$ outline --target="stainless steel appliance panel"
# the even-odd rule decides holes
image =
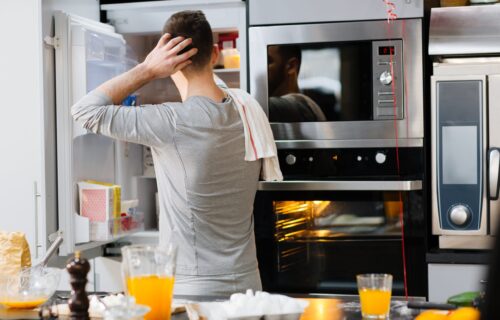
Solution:
[[[422,190],[422,180],[398,180],[394,181],[386,180],[373,181],[353,180],[343,180],[345,181],[334,180],[328,181],[296,180],[294,181],[282,181],[276,182],[264,181],[260,181],[258,185],[258,190],[269,191],[292,191],[296,190],[311,191],[409,191]]]
[[[432,10],[430,25],[429,54],[434,55],[444,55],[448,56],[459,55],[468,55],[497,54],[500,50],[500,24],[498,23],[500,14],[500,6],[496,5],[488,6],[466,6],[456,7],[434,8]]]
[[[300,0],[249,0],[249,25],[256,25],[284,24],[299,23],[308,23],[338,21],[369,20],[379,20],[387,18],[387,9],[383,1],[363,0],[351,0],[342,2],[329,0],[310,0],[306,1]],[[416,18],[423,17],[423,1],[419,0],[392,0],[396,7],[395,13],[401,18]]]
[[[486,176],[484,169],[487,147],[486,139],[487,135],[486,116],[486,79],[485,75],[465,76],[443,76],[437,75],[432,77],[431,103],[432,133],[432,156],[433,176],[432,181],[433,233],[440,235],[487,235]],[[478,96],[479,101],[473,101],[462,106],[459,95],[454,95],[455,90],[466,88],[470,85],[480,84]],[[470,128],[474,128],[475,138],[474,150],[466,150],[455,152],[452,147],[461,139],[456,135],[459,131],[469,138],[471,138]],[[465,172],[461,165],[468,161],[459,158],[471,154],[476,154],[477,158],[471,158],[468,162],[475,167],[469,169],[475,171],[475,179],[471,176],[460,176],[461,172]],[[448,85],[450,90],[440,90],[440,86]],[[477,120],[471,115],[479,112]],[[445,119],[440,119],[444,113],[449,117]],[[452,133],[446,141],[446,135],[448,131]],[[453,110],[454,106],[458,106],[456,110]],[[479,109],[474,109],[475,104]],[[446,157],[447,149],[449,158]]]
[[[327,43],[338,42],[375,41],[388,39],[390,29],[390,38],[402,40],[405,80],[411,85],[406,88],[407,96],[404,97],[403,112],[403,119],[396,121],[399,139],[423,139],[423,90],[421,28],[421,19],[409,19],[404,21],[398,20],[392,23],[389,29],[386,21],[373,21],[347,22],[331,24],[292,25],[278,26],[254,27],[249,28],[250,78],[250,91],[268,114],[268,98],[267,47],[273,45],[284,45],[308,43]],[[363,121],[276,123],[271,124],[276,140],[348,140],[353,141],[365,139],[395,139],[394,120],[376,120],[372,121]],[[392,140],[393,147],[397,141]]]
[[[399,80],[404,79],[403,70],[403,58],[402,60],[403,46],[401,40],[394,40],[390,41],[373,41],[372,48],[373,101],[373,120],[391,120],[395,118],[401,120],[404,113],[403,107],[404,105],[402,100],[404,88],[404,82]],[[384,52],[381,55],[381,51],[392,51],[390,52]]]

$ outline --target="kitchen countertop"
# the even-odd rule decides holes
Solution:
[[[344,319],[353,320],[362,319],[359,309],[359,297],[346,295],[291,295],[292,297],[307,299],[310,303],[300,320],[329,320]],[[393,297],[391,304],[391,315],[390,319],[395,320],[405,320],[414,319],[417,312],[413,310],[413,315],[405,306],[404,298],[398,297]],[[38,319],[38,313],[32,310],[24,311],[8,310],[0,308],[0,319]],[[194,301],[211,301],[224,300],[220,297],[197,296],[176,296],[175,299]],[[172,316],[172,320],[188,320],[186,312]],[[68,317],[58,317],[63,320],[69,319]],[[415,298],[415,300],[424,300],[421,298]]]
[[[291,297],[305,299],[310,303],[300,320],[359,320],[363,319],[360,312],[359,300],[359,296],[355,295],[315,295],[287,294]],[[404,297],[394,297],[391,301],[391,311],[390,320],[408,320],[413,319],[419,312],[416,310],[410,310],[406,308],[406,303]],[[216,297],[202,297],[176,296],[177,299],[183,299],[195,301],[206,301],[223,300]],[[172,316],[172,320],[188,320],[187,314],[179,314]],[[413,300],[425,301],[425,298],[409,298]]]

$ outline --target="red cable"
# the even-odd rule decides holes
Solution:
[[[402,200],[402,192],[398,191],[399,203],[399,218],[401,226],[402,255],[403,265],[404,291],[406,300],[408,300],[407,272],[405,242],[404,225],[404,209]],[[396,97],[395,78],[391,83],[391,87],[394,98],[393,101],[394,121],[393,122],[395,135],[396,153],[396,157],[397,175],[400,176],[399,140],[399,135],[397,123],[397,104]],[[392,31],[390,25],[393,20],[397,19],[397,15],[394,13],[395,7],[394,3],[393,3],[388,0],[381,0],[387,5],[387,31],[389,42],[392,42]],[[390,71],[392,76],[394,77],[393,50],[389,50],[390,62]],[[406,75],[404,75],[404,88],[405,96],[407,93]],[[403,63],[402,69],[404,70],[404,63],[405,59],[402,59]],[[407,120],[407,134],[408,132],[408,118]],[[404,20],[403,23],[403,33],[404,31]],[[400,100],[404,103],[404,98]],[[408,114],[407,109],[406,110],[406,114]]]
[[[404,83],[403,84],[404,89],[405,105],[404,103],[405,108],[406,128],[407,134],[406,136],[408,139],[409,135],[409,119],[410,115],[409,110],[409,100],[407,80],[407,72],[406,68],[403,68],[403,79]],[[409,47],[409,43],[405,43],[404,49],[403,52],[403,61],[406,61],[407,53],[411,52],[411,48]],[[402,23],[402,34],[404,40],[406,37],[406,22],[403,18]]]
[[[386,4],[387,10],[387,21],[389,22],[392,20],[396,20],[397,18],[397,14],[394,12],[396,8],[395,4],[389,0],[381,0]]]

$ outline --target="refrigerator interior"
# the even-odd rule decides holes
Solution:
[[[60,255],[67,255],[74,251],[91,249],[116,240],[126,234],[114,234],[104,240],[94,241],[89,237],[91,227],[89,221],[79,215],[79,202],[78,181],[92,180],[121,185],[121,200],[139,200],[138,212],[144,213],[144,224],[141,230],[154,231],[158,230],[156,202],[156,180],[148,169],[147,151],[144,146],[115,140],[88,132],[73,121],[70,111],[72,104],[107,80],[135,66],[138,61],[142,61],[157,43],[161,33],[151,34],[116,34],[112,26],[58,12],[55,16],[55,32],[59,42],[56,51],[57,144],[58,152],[58,226],[66,235],[65,243],[60,251]],[[132,94],[136,97],[136,104],[161,103],[167,101],[180,101],[180,94],[170,78],[153,81]],[[226,69],[215,72],[229,87],[239,87],[239,69]],[[218,33],[235,30],[214,30],[214,41],[218,41]]]

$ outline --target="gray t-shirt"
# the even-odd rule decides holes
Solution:
[[[213,275],[236,274],[257,270],[257,264],[253,223],[253,204],[261,167],[260,161],[249,162],[244,160],[245,146],[243,126],[237,109],[231,99],[221,104],[206,97],[198,96],[191,97],[182,103],[168,103],[136,107],[114,106],[108,96],[98,91],[93,91],[83,98],[71,108],[74,119],[93,132],[120,140],[151,146],[158,186],[160,207],[160,242],[171,241],[178,246],[177,273],[181,275]]]

